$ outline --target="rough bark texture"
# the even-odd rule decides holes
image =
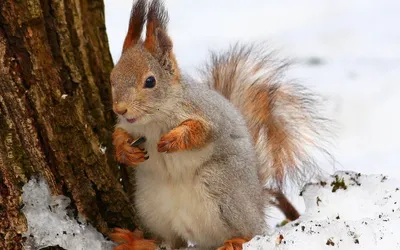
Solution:
[[[111,109],[111,99],[109,83],[109,74],[113,65],[109,51],[104,20],[104,6],[102,0],[0,0],[0,249],[20,249],[23,240],[21,235],[27,227],[24,215],[20,212],[22,187],[33,175],[43,175],[48,182],[54,194],[64,194],[72,199],[74,208],[100,231],[106,233],[114,226],[133,228],[136,221],[135,212],[127,196],[118,180],[121,176],[112,155],[111,132],[114,118]],[[101,147],[107,147],[106,153],[102,152]]]

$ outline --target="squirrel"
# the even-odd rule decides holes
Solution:
[[[274,205],[279,207],[293,220],[299,216],[296,210],[286,199],[281,191],[285,180],[296,180],[317,168],[308,148],[321,149],[319,145],[325,121],[317,112],[317,98],[304,87],[294,84],[281,84],[281,75],[285,65],[277,65],[262,45],[243,45],[237,44],[224,53],[213,53],[210,60],[202,71],[202,80],[195,80],[181,72],[174,54],[172,41],[167,31],[168,14],[161,0],[154,0],[148,3],[144,0],[137,0],[133,5],[128,29],[120,59],[112,71],[110,76],[114,111],[118,118],[113,137],[118,162],[135,168],[136,189],[134,195],[137,211],[143,225],[155,238],[146,240],[140,231],[131,232],[124,229],[117,229],[111,238],[121,244],[114,249],[155,249],[160,241],[173,248],[185,247],[189,241],[202,249],[236,250],[253,237],[268,232],[265,209]],[[146,23],[145,39],[140,38]]]

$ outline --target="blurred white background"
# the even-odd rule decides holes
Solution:
[[[176,55],[182,69],[193,73],[207,57],[209,49],[222,49],[237,41],[268,41],[270,48],[278,50],[283,58],[291,59],[295,63],[287,75],[322,95],[327,99],[327,107],[329,114],[337,123],[335,144],[331,149],[336,159],[335,170],[352,170],[364,173],[382,173],[398,178],[400,169],[400,124],[400,0],[305,0],[301,1],[293,0],[205,0],[199,1],[167,0],[166,5],[170,15],[169,31],[174,43]],[[127,29],[130,11],[133,0],[105,0],[106,21],[111,51],[115,63],[118,61],[124,37]],[[332,166],[321,166],[327,170],[333,171]]]

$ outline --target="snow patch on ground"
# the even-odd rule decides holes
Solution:
[[[361,249],[374,250],[383,249],[388,250],[400,249],[400,240],[398,236],[400,231],[400,182],[382,175],[364,175],[353,172],[336,172],[334,175],[319,182],[306,185],[301,193],[306,205],[306,209],[303,215],[297,220],[289,223],[282,227],[278,227],[268,236],[258,236],[245,245],[244,249],[250,250],[275,249],[279,250],[304,249],[310,250],[333,249]],[[28,231],[24,234],[26,238],[25,249],[40,249],[47,246],[59,246],[65,249],[72,250],[91,249],[96,250],[111,249],[113,245],[91,226],[87,224],[82,220],[77,221],[69,215],[68,206],[71,200],[64,196],[51,196],[47,183],[42,179],[32,179],[23,188],[23,197],[24,206],[23,210],[28,222]]]
[[[65,249],[72,250],[86,250],[90,249],[97,250],[107,250],[112,248],[113,243],[105,240],[102,234],[96,231],[92,226],[87,224],[83,219],[77,220],[70,216],[68,207],[70,203],[70,198],[63,196],[51,196],[50,189],[43,178],[30,180],[23,188],[23,193],[22,197],[24,205],[22,210],[27,220],[28,227],[28,231],[23,235],[26,239],[24,246],[26,250],[40,249],[49,246],[59,246]]]
[[[306,205],[306,212],[297,220],[277,228],[270,236],[256,237],[244,246],[248,250],[275,249],[284,250],[299,249],[316,250],[337,248],[342,249],[366,249],[370,250],[387,249],[400,249],[400,240],[399,236],[400,228],[400,183],[383,175],[363,175],[353,172],[337,172],[331,177],[318,183],[308,184],[301,193]]]

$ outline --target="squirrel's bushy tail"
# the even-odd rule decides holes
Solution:
[[[244,46],[237,44],[224,53],[212,53],[211,60],[202,71],[203,80],[208,83],[237,107],[245,118],[250,132],[254,140],[256,151],[260,164],[259,177],[262,182],[269,185],[281,187],[285,180],[301,180],[318,170],[313,156],[317,151],[326,153],[323,146],[323,135],[326,130],[326,124],[327,120],[319,115],[318,98],[302,86],[288,82],[283,83],[283,72],[287,65],[273,59],[272,54],[265,51],[263,44]]]

